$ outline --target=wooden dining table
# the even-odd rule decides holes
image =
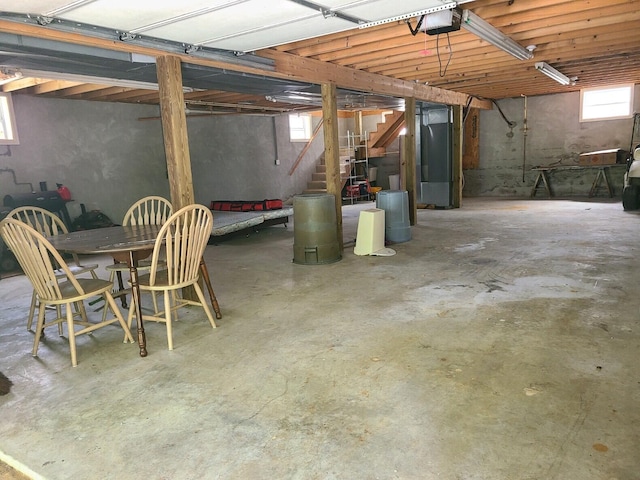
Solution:
[[[138,261],[148,257],[152,252],[158,234],[161,228],[160,225],[117,226],[72,232],[47,238],[58,251],[79,254],[110,254],[119,262],[125,263],[129,266],[132,300],[136,315],[137,327],[137,337],[141,357],[147,357],[146,340],[142,316],[137,266]],[[216,318],[221,319],[220,309],[212,288],[206,264],[202,258],[200,265],[202,275],[207,287]]]

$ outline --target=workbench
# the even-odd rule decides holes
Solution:
[[[589,192],[589,197],[595,196],[599,188],[604,188],[611,199],[614,193],[609,180],[609,169],[615,167],[626,167],[626,164],[609,164],[607,165],[571,165],[540,167],[535,167],[530,170],[539,172],[531,192],[531,197],[535,197],[538,189],[543,186],[549,198],[554,197],[550,184],[549,174],[554,171],[563,170],[596,170],[596,174]]]

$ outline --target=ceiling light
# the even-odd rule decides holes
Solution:
[[[533,58],[533,53],[522,46],[481,18],[469,10],[464,10],[463,13],[461,26],[473,34],[510,54],[520,60],[527,60]]]
[[[404,20],[445,10],[451,10],[457,6],[457,2],[453,1],[439,6],[429,8],[387,18],[379,20],[363,23],[360,24],[359,27],[361,29],[388,23]]]
[[[563,85],[569,85],[573,82],[571,79],[546,63],[544,62],[535,62],[535,68],[541,72],[559,83]]]

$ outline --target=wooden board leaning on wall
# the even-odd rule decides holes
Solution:
[[[479,168],[479,110],[472,107],[469,111],[464,123],[463,155],[462,162],[462,166],[463,170]]]

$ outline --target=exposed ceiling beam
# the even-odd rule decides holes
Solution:
[[[186,54],[177,55],[182,62],[225,69],[232,71],[250,73],[268,77],[292,79],[317,84],[325,82],[335,83],[338,87],[390,96],[398,98],[413,97],[421,101],[434,102],[455,105],[468,105],[468,95],[422,85],[340,66],[294,56],[289,54],[267,50],[261,52],[265,58],[271,58],[276,61],[276,71],[274,72],[252,67],[227,63],[221,61],[194,57]],[[158,49],[95,37],[90,37],[70,32],[64,32],[36,25],[24,24],[0,19],[0,32],[46,39],[80,45],[97,47],[116,51],[157,57],[167,53]],[[472,107],[490,109],[491,102],[473,99]]]
[[[311,59],[272,50],[265,50],[260,53],[276,61],[276,71],[287,76],[287,78],[298,80],[314,78],[313,82],[333,83],[342,88],[403,98],[410,97],[420,101],[440,103],[451,105],[468,105],[469,95],[438,88],[430,87],[422,84],[400,80],[385,76],[352,69]],[[491,109],[491,102],[473,98],[471,105],[475,108]]]

